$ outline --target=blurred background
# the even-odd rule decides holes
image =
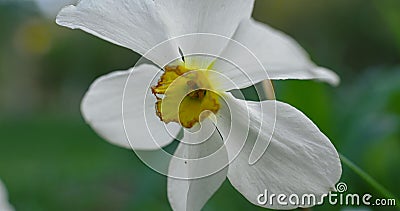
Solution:
[[[55,12],[41,10],[34,2],[13,0],[9,1],[0,0],[0,177],[8,188],[10,201],[20,211],[64,210],[169,210],[166,191],[166,178],[153,171],[140,161],[132,151],[119,148],[104,141],[82,120],[79,108],[81,98],[93,80],[99,76],[115,70],[125,70],[134,65],[139,56],[131,51],[106,42],[81,31],[64,28],[55,24],[54,17]],[[280,81],[274,82],[277,99],[292,104],[310,117],[331,140],[340,152],[348,157],[376,179],[398,197],[400,196],[400,0],[256,0],[254,18],[281,30],[292,36],[306,49],[317,64],[331,68],[340,75],[342,82],[337,88],[314,81]],[[221,188],[205,206],[203,210],[263,210],[251,204],[226,181]],[[341,181],[347,183],[349,193],[370,193],[376,198],[383,196],[344,165]],[[343,206],[322,205],[311,210],[346,210]],[[394,207],[370,207],[366,210],[394,210]]]

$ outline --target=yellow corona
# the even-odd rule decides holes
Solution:
[[[156,106],[156,113],[160,120],[166,122],[164,123],[175,122],[180,123],[183,127],[188,128],[192,127],[210,114],[210,112],[216,113],[220,107],[220,101],[218,93],[213,88],[212,83],[209,79],[210,69],[200,70],[202,69],[188,68],[183,62],[176,65],[169,65],[164,68],[164,72],[160,78],[156,86],[152,86],[152,92],[157,99]]]

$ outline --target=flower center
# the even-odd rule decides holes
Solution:
[[[209,116],[211,112],[216,113],[220,107],[219,97],[212,87],[208,75],[210,70],[195,70],[186,68],[184,64],[166,66],[163,73],[158,82],[157,85],[152,87],[152,92],[157,99],[156,106],[156,113],[160,120],[166,123],[173,122],[180,123],[183,127],[190,128],[203,119]]]

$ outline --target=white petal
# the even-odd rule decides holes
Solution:
[[[158,79],[160,73],[158,68],[152,65],[143,64],[128,71],[117,71],[101,77],[94,82],[86,93],[81,105],[81,111],[86,121],[97,133],[110,142],[122,147],[146,150],[151,149],[157,149],[171,143],[176,134],[179,132],[180,127],[176,124],[169,124],[167,128],[165,126],[156,115],[155,110],[155,105],[156,99],[151,93],[150,86],[157,82],[152,79]],[[125,110],[122,111],[123,105]]]
[[[242,21],[234,35],[233,40],[222,53],[221,57],[231,61],[244,71],[242,72],[238,68],[227,65],[226,62],[217,61],[214,66],[215,70],[220,71],[224,73],[243,88],[247,87],[266,79],[274,80],[293,79],[315,79],[327,82],[336,86],[339,82],[339,77],[332,71],[315,65],[310,59],[308,54],[301,47],[297,42],[287,35],[264,24],[250,19]],[[263,71],[262,66],[268,72]]]
[[[254,0],[176,0],[153,1],[149,0],[139,0],[135,1],[123,0],[81,0],[77,6],[70,6],[63,9],[59,14],[57,18],[57,23],[61,25],[74,29],[78,28],[111,42],[131,49],[143,55],[154,62],[159,66],[163,66],[171,60],[179,57],[178,50],[178,45],[187,54],[205,51],[196,49],[203,49],[220,53],[230,37],[232,36],[242,19],[250,18],[254,3]],[[224,44],[219,41],[222,38],[217,36],[215,40],[206,42],[203,38],[195,39],[191,39],[190,43],[184,40],[176,40],[165,42],[169,39],[174,38],[195,33],[203,33],[216,34],[220,36],[228,37],[223,39]],[[156,45],[158,49],[153,49]],[[150,50],[154,52],[147,52]]]
[[[248,160],[255,144],[255,139],[248,139],[244,147],[237,158],[230,164],[229,168],[228,177],[232,185],[244,196],[252,203],[264,207],[276,209],[291,209],[300,206],[306,207],[314,205],[321,200],[321,196],[333,190],[335,184],[339,181],[341,174],[341,165],[337,151],[327,137],[318,129],[316,125],[303,114],[292,106],[281,102],[269,101],[264,101],[261,103],[253,102],[249,104],[251,109],[260,106],[257,104],[262,104],[262,110],[264,114],[263,122],[271,126],[275,120],[271,112],[276,106],[276,122],[272,138],[265,152],[259,160],[254,165],[249,165]],[[278,204],[275,197],[271,205],[269,201],[264,205],[259,205],[257,199],[259,195],[265,193],[266,189],[269,195],[274,194],[286,194],[285,202],[289,202],[288,199],[291,194],[297,194],[300,198],[305,194],[315,194],[317,201],[310,205],[306,204],[300,205],[286,205]],[[266,141],[270,137],[265,137]],[[244,103],[241,100],[236,101]]]
[[[74,29],[78,28],[115,44],[129,48],[143,55],[153,47],[169,38],[169,30],[163,21],[164,17],[160,17],[156,10],[156,5],[155,1],[143,0],[82,0],[75,6],[69,6],[64,8],[58,15],[56,20],[59,25],[65,26]],[[158,64],[162,63],[159,58],[150,58],[151,60]],[[177,55],[177,49],[170,49],[170,55],[175,51]]]
[[[250,157],[248,162],[251,164],[255,162],[263,153],[267,147],[272,137],[275,122],[269,120],[267,116],[263,112],[259,112],[263,109],[263,104],[253,105],[254,102],[241,100],[235,98],[230,94],[223,95],[223,101],[221,108],[217,114],[217,126],[223,137],[228,153],[230,162],[236,158],[244,146],[246,142],[253,142],[254,148],[254,154]],[[271,107],[268,115],[275,117],[274,107]]]
[[[209,33],[231,37],[238,26],[241,20],[250,18],[254,4],[254,0],[174,0],[164,0],[156,3],[161,14],[167,18],[165,23],[169,26],[173,36],[178,36],[186,34],[199,33]]]
[[[156,2],[159,15],[165,18],[164,21],[170,31],[171,38],[183,35],[201,33],[193,36],[197,37],[195,38],[191,37],[188,41],[184,38],[180,38],[176,41],[185,54],[203,53],[212,54],[218,56],[229,41],[242,20],[250,18],[254,4],[254,0],[169,0],[165,0]]]
[[[79,1],[77,0],[35,0],[41,12],[49,18],[54,19],[59,11],[65,6],[77,3]]]
[[[183,210],[200,210],[204,205],[219,188],[226,178],[228,161],[226,151],[221,138],[218,132],[214,130],[209,138],[204,141],[203,131],[199,133],[192,134],[186,130],[182,141],[179,145],[170,163],[168,182],[168,198],[173,209],[178,211]],[[195,179],[179,179],[171,177],[171,175],[178,175],[182,178],[193,178],[205,173],[207,176]],[[210,169],[210,166],[220,170],[210,174],[204,169]],[[188,144],[192,142],[200,142],[205,141],[200,144]],[[210,157],[209,156],[219,152],[220,152],[218,156]],[[220,164],[225,164],[221,170],[220,168]]]
[[[12,211],[15,209],[9,204],[8,200],[8,196],[7,191],[4,185],[0,179],[0,210],[3,211]]]

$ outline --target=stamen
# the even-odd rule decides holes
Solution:
[[[184,63],[185,61],[184,55],[180,47],[178,47],[179,54],[181,55],[181,58]]]

